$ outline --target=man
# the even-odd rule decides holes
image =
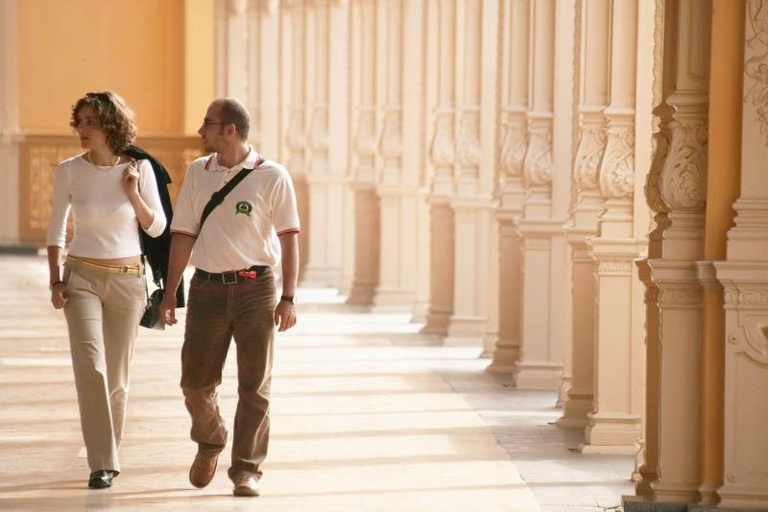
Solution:
[[[181,385],[192,421],[191,437],[198,445],[198,451],[189,473],[190,482],[199,489],[208,485],[214,476],[219,455],[226,445],[227,431],[219,412],[216,393],[232,336],[236,342],[238,373],[238,403],[235,417],[231,467],[227,470],[236,496],[259,496],[260,465],[266,457],[269,434],[269,402],[275,325],[284,332],[297,322],[293,298],[297,279],[299,222],[293,185],[286,169],[276,162],[265,160],[248,144],[249,115],[245,106],[235,98],[220,98],[211,103],[199,132],[207,152],[214,153],[194,161],[189,168],[178,198],[171,228],[172,234],[168,284],[159,312],[167,325],[175,324],[176,289],[189,259],[196,268],[190,284],[182,358]],[[201,225],[201,215],[212,194],[220,189],[242,170],[256,168],[232,189]],[[282,297],[276,301],[275,278],[271,269],[279,263],[282,267]]]

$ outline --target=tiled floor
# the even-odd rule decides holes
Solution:
[[[419,326],[409,323],[406,315],[365,314],[346,306],[331,290],[301,290],[300,325],[277,339],[271,451],[264,468],[263,496],[255,500],[232,498],[226,475],[227,457],[221,457],[218,473],[210,487],[196,491],[185,479],[195,448],[188,438],[189,424],[178,387],[178,361],[182,329],[178,327],[162,332],[143,330],[137,343],[126,434],[121,452],[123,472],[108,491],[88,491],[84,486],[88,471],[83,453],[63,315],[49,308],[44,258],[0,255],[0,510],[158,510],[393,511],[595,511],[618,507],[621,495],[631,493],[632,457],[583,455],[571,450],[579,444],[578,432],[562,430],[551,424],[559,415],[553,392],[523,391],[506,387],[507,379],[482,371],[489,361],[476,358],[479,350],[469,347],[443,347],[435,339],[416,335]],[[222,410],[230,425],[235,403],[234,360],[229,360],[221,390]]]

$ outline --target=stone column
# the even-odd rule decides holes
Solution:
[[[518,387],[559,389],[562,381],[563,367],[561,340],[552,339],[552,316],[559,314],[553,310],[551,298],[553,257],[552,237],[562,231],[562,222],[553,221],[552,181],[553,110],[554,98],[555,0],[538,0],[530,5],[530,24],[531,44],[529,49],[530,91],[527,115],[529,142],[523,166],[524,185],[526,194],[522,218],[518,222],[518,232],[522,240],[523,279],[522,284],[522,335],[521,358],[516,368],[515,382]]]
[[[248,0],[227,0],[220,27],[224,29],[219,40],[222,47],[218,48],[217,60],[220,72],[220,82],[224,89],[217,95],[235,96],[248,104],[249,98],[249,68],[251,64],[248,57],[251,50],[248,43],[250,38],[248,8]]]
[[[499,227],[499,292],[498,296],[499,326],[498,338],[491,363],[487,368],[488,372],[512,374],[520,357],[521,313],[521,285],[522,273],[521,240],[517,230],[517,222],[522,217],[525,191],[523,181],[523,169],[528,140],[527,127],[527,107],[529,100],[528,60],[529,56],[529,2],[525,0],[509,0],[503,3],[503,10],[499,19],[500,29],[501,59],[499,77],[502,81],[502,101],[498,114],[502,139],[498,162],[500,183],[498,197],[499,205],[495,214]]]
[[[304,2],[291,1],[287,3],[284,11],[288,20],[286,24],[289,34],[287,42],[289,48],[287,68],[288,88],[286,93],[289,97],[287,112],[287,123],[284,136],[287,149],[286,165],[293,179],[302,231],[300,241],[300,277],[303,284],[309,253],[309,242],[312,229],[309,202],[309,186],[307,180],[307,143],[306,139],[307,127],[307,119],[308,91],[306,81],[308,47],[311,47],[306,35],[307,14]]]
[[[428,84],[434,88],[435,109],[433,117],[434,124],[429,153],[433,167],[428,200],[431,208],[430,217],[430,302],[425,325],[422,333],[446,335],[454,305],[454,229],[453,212],[449,202],[454,193],[455,186],[453,177],[456,147],[454,132],[455,116],[455,29],[456,21],[455,0],[438,0],[436,18],[430,28],[428,52],[429,63],[436,67],[434,79]]]
[[[16,0],[7,0],[0,3],[0,166],[3,170],[4,184],[0,193],[0,245],[19,243],[19,213],[19,147],[22,137],[19,127],[17,80],[18,65],[17,58]]]
[[[411,142],[417,137],[418,124],[403,122],[406,115],[404,88],[412,83],[413,76],[406,72],[406,61],[410,62],[420,45],[419,8],[416,2],[404,2],[400,0],[387,0],[379,4],[382,32],[380,38],[383,76],[377,81],[384,93],[381,116],[383,123],[379,142],[380,170],[377,191],[380,198],[381,222],[381,232],[379,282],[375,298],[375,309],[380,310],[395,310],[408,311],[412,308],[415,295],[415,270],[417,225],[414,221],[417,217],[415,187],[417,174],[413,168],[404,168],[405,148],[412,152],[414,148]],[[403,138],[406,131],[411,138]],[[410,108],[407,115],[414,115]],[[418,91],[418,79],[414,88]]]
[[[588,241],[590,254],[597,263],[596,286],[598,305],[596,320],[595,411],[589,414],[589,424],[586,430],[583,451],[625,451],[633,454],[641,434],[642,394],[635,391],[635,360],[644,357],[642,346],[636,346],[633,319],[636,281],[633,274],[632,262],[643,254],[646,244],[634,236],[635,133],[635,110],[637,74],[637,2],[613,2],[611,17],[610,105],[604,111],[607,121],[607,143],[599,174],[602,202],[598,236]]]
[[[352,145],[353,151],[352,157],[353,175],[352,182],[354,207],[354,264],[353,279],[348,300],[351,304],[371,305],[378,282],[380,226],[379,213],[379,200],[375,190],[376,176],[376,125],[377,119],[375,89],[376,71],[375,32],[375,6],[373,0],[368,0],[353,4],[354,28],[353,36],[356,42],[352,49],[353,61],[352,87],[357,109]]]
[[[326,286],[337,287],[342,285],[342,264],[343,189],[345,150],[348,140],[345,129],[348,97],[345,93],[347,87],[346,72],[347,58],[346,21],[341,12],[349,8],[331,0],[314,0],[311,4],[311,26],[312,56],[310,68],[312,98],[309,137],[310,154],[308,172],[311,231],[309,235],[309,257],[303,282],[307,286]]]
[[[572,252],[572,298],[573,306],[572,329],[573,344],[572,351],[572,382],[564,408],[563,416],[557,421],[557,426],[583,428],[588,425],[587,414],[593,411],[595,335],[594,322],[598,305],[595,293],[594,278],[597,267],[587,247],[587,240],[598,234],[598,219],[602,209],[599,188],[599,172],[607,140],[604,110],[608,103],[610,31],[611,0],[585,0],[582,4],[579,22],[580,27],[579,92],[579,143],[574,162],[574,182],[576,186],[576,201],[566,233]]]
[[[697,277],[697,262],[703,258],[703,225],[706,194],[709,64],[711,3],[692,0],[668,0],[664,6],[664,27],[662,103],[655,110],[661,121],[656,137],[656,155],[647,187],[649,202],[656,211],[658,228],[651,236],[652,258],[646,262],[653,285],[649,299],[651,307],[658,307],[658,317],[649,314],[649,327],[658,325],[658,355],[652,352],[652,336],[649,332],[648,357],[658,356],[658,395],[648,395],[647,400],[658,399],[658,460],[655,471],[657,480],[650,485],[656,502],[698,502],[701,467],[700,436],[702,289]],[[653,451],[650,437],[646,437],[646,446]]]
[[[249,54],[247,67],[248,79],[248,103],[251,116],[251,140],[258,150],[269,158],[276,159],[281,157],[279,138],[281,131],[280,99],[282,94],[281,81],[275,78],[280,69],[281,42],[280,37],[280,16],[276,3],[268,0],[259,0],[250,4],[249,12],[248,49]]]
[[[453,79],[457,85],[457,99],[459,103],[455,169],[456,193],[451,202],[455,221],[454,270],[455,287],[454,306],[446,343],[469,343],[481,347],[485,333],[487,285],[488,281],[487,256],[489,240],[489,205],[490,195],[486,198],[481,197],[480,166],[482,156],[480,144],[481,115],[482,39],[484,31],[482,2],[457,3],[455,57],[457,65]]]
[[[715,262],[718,280],[724,285],[726,315],[725,374],[724,484],[719,489],[721,507],[763,509],[768,501],[768,447],[765,442],[765,426],[768,422],[768,411],[764,405],[768,393],[768,181],[766,177],[766,162],[768,158],[768,127],[765,71],[768,52],[768,37],[765,6],[762,2],[748,0],[746,11],[741,158],[741,193],[734,205],[736,225],[728,232],[727,261]]]

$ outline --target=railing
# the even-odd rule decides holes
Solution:
[[[53,181],[53,172],[59,162],[83,151],[74,135],[42,134],[26,134],[20,148],[20,175],[19,228],[21,243],[45,246],[45,233],[50,215],[50,210]],[[173,179],[169,191],[174,204],[188,165],[204,153],[198,136],[177,136],[161,135],[140,137],[136,144],[155,156],[166,168]]]

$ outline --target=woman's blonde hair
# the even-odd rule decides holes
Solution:
[[[122,154],[128,146],[134,142],[136,137],[136,128],[133,112],[119,95],[109,91],[90,92],[78,100],[72,108],[70,126],[76,129],[79,124],[78,113],[85,106],[89,106],[94,110],[101,129],[105,132],[107,144],[114,154]]]

